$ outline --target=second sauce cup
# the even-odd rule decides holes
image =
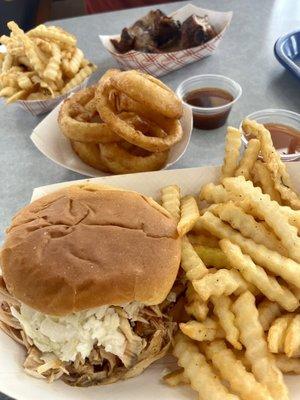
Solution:
[[[240,85],[230,78],[221,75],[207,74],[194,76],[182,82],[178,87],[176,93],[182,100],[184,102],[192,108],[194,127],[199,129],[208,130],[219,128],[224,125],[227,120],[229,114],[234,103],[238,100],[242,93],[242,89]]]

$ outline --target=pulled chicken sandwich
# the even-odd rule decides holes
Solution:
[[[112,383],[120,379],[127,379],[139,374],[152,363],[166,354],[170,345],[175,324],[166,311],[175,297],[171,290],[177,275],[180,261],[180,242],[173,219],[153,200],[137,193],[91,184],[65,188],[34,201],[15,216],[8,230],[1,254],[2,276],[0,280],[0,328],[26,349],[25,371],[34,376],[52,381],[59,378],[72,385],[83,386]]]

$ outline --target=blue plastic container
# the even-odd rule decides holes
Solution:
[[[294,31],[285,35],[281,36],[276,42],[274,46],[274,53],[277,59],[285,68],[291,72],[300,79],[300,30]]]

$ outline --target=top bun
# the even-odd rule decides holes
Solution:
[[[21,210],[14,218],[7,234],[1,255],[3,277],[8,290],[13,296],[29,306],[43,313],[53,315],[63,315],[104,305],[118,305],[133,301],[137,301],[150,305],[159,304],[166,298],[176,278],[180,261],[180,240],[177,234],[175,221],[154,200],[137,193],[95,185],[84,185],[69,187],[42,197]]]

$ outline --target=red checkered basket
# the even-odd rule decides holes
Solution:
[[[111,42],[111,39],[118,39],[121,35],[100,35],[100,39],[107,50],[116,60],[122,69],[137,69],[155,76],[161,76],[178,69],[190,63],[200,60],[213,54],[221,41],[230,23],[232,16],[232,12],[220,12],[198,8],[189,4],[169,15],[182,22],[193,14],[200,16],[207,15],[209,20],[217,33],[215,37],[203,45],[183,50],[166,53],[146,53],[135,51],[129,51],[128,53],[122,54],[117,52]]]

